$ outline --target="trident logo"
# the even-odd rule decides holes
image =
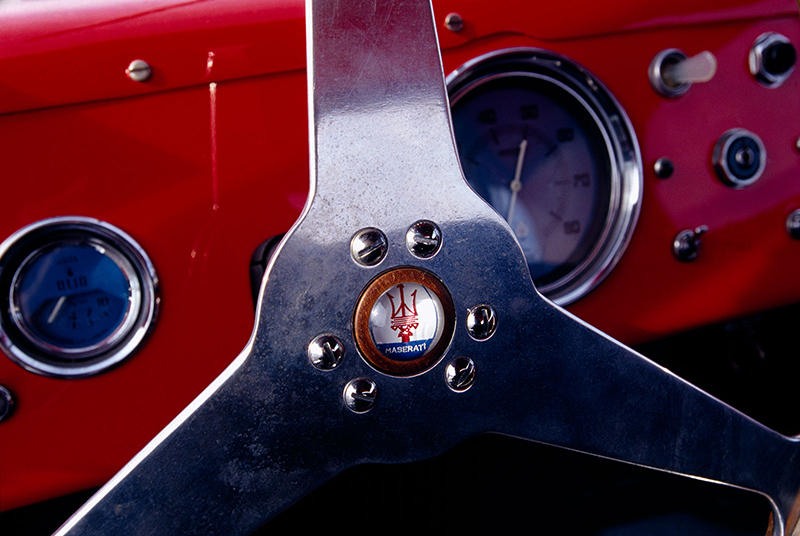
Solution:
[[[398,336],[403,343],[408,343],[415,329],[419,326],[416,305],[416,297],[417,291],[411,292],[411,308],[405,303],[404,292],[404,285],[400,283],[397,287],[399,291],[399,304],[395,309],[395,298],[390,294],[388,294],[392,309],[391,322],[391,329],[399,332]]]

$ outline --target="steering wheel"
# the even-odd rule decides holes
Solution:
[[[361,463],[408,462],[432,457],[481,432],[495,432],[758,492],[767,497],[773,510],[772,536],[799,535],[800,452],[797,440],[775,433],[586,324],[542,297],[533,286],[523,254],[507,224],[467,186],[457,160],[430,0],[363,2],[355,0],[311,0],[307,1],[311,150],[311,191],[304,212],[271,259],[260,294],[254,332],[245,349],[214,382],[55,534],[246,534],[343,470]]]

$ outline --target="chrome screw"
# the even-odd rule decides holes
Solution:
[[[469,335],[474,339],[480,341],[489,339],[495,332],[497,325],[497,317],[495,311],[491,306],[483,304],[474,307],[468,310],[466,322]]]
[[[423,259],[433,257],[439,250],[441,245],[442,239],[441,231],[435,223],[425,220],[420,220],[412,225],[408,230],[406,234],[406,243],[409,250],[413,255]]]
[[[791,213],[788,217],[786,221],[786,227],[787,231],[791,237],[796,240],[800,240],[800,208]]]
[[[343,393],[345,405],[352,411],[356,413],[364,413],[369,411],[375,405],[377,394],[377,384],[371,380],[363,378],[359,378],[350,381],[345,387]]]
[[[469,389],[475,381],[475,366],[473,361],[467,357],[457,357],[447,366],[445,374],[448,387],[455,392],[463,392]]]
[[[149,64],[143,60],[138,59],[131,62],[125,72],[129,79],[136,82],[145,82],[152,76],[152,70]]]
[[[701,242],[700,237],[708,231],[708,226],[700,226],[693,230],[684,230],[677,234],[673,242],[673,254],[680,262],[689,262],[695,260],[699,254]]]
[[[0,423],[10,417],[14,410],[15,406],[15,401],[12,393],[9,389],[5,387],[0,385]]]
[[[799,152],[800,150],[800,137],[798,137],[795,143],[795,147]]]
[[[381,262],[385,257],[388,250],[388,240],[383,232],[374,228],[365,228],[356,233],[351,242],[351,254],[356,262],[365,266],[374,266]]]
[[[453,12],[448,14],[445,18],[445,27],[449,30],[454,32],[458,32],[462,30],[464,25],[462,17],[457,13]]]
[[[320,370],[326,371],[336,368],[342,361],[345,351],[344,345],[339,339],[331,335],[319,335],[312,340],[308,347],[307,351],[308,357],[313,366]]]

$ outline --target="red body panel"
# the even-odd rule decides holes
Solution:
[[[160,276],[163,300],[160,317],[151,338],[139,352],[116,369],[89,379],[66,381],[37,376],[0,357],[0,382],[17,394],[18,412],[0,426],[0,509],[5,510],[103,483],[221,372],[246,343],[254,323],[248,268],[252,252],[262,241],[289,229],[304,205],[308,186],[308,156],[303,6],[299,0],[259,3],[248,0],[170,1],[153,2],[86,2],[80,10],[52,2],[20,3],[4,9],[4,34],[0,41],[0,145],[3,149],[3,186],[0,240],[37,219],[63,215],[89,216],[108,221],[129,233],[147,250]],[[517,0],[436,2],[437,19],[457,10],[465,20],[465,29],[457,34],[439,26],[446,72],[485,52],[519,46],[547,48],[576,60],[602,80],[626,110],[638,136],[644,163],[644,199],[640,219],[626,254],[605,282],[569,310],[626,343],[637,343],[695,326],[799,301],[800,242],[791,240],[783,225],[789,212],[800,207],[800,155],[795,144],[800,134],[800,73],[775,90],[758,85],[747,69],[747,53],[755,39],[765,31],[778,31],[800,46],[797,6],[790,0],[717,2],[699,11],[694,2],[672,2],[670,6],[619,0],[612,4],[579,0],[536,6]],[[761,137],[769,154],[765,173],[755,185],[739,190],[728,188],[714,176],[710,151],[721,134],[734,126],[749,129]],[[712,82],[694,85],[684,97],[670,101],[653,92],[646,73],[653,55],[672,46],[691,54],[710,49],[720,62]],[[709,226],[698,261],[680,264],[671,254],[671,240],[680,230]],[[123,70],[136,57],[150,62],[155,75],[146,84],[129,81]],[[656,179],[651,166],[663,155],[674,159],[676,171],[670,179]]]

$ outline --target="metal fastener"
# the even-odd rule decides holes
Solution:
[[[366,228],[357,232],[351,241],[351,254],[355,261],[364,266],[373,266],[379,264],[385,257],[388,250],[388,240],[383,232],[375,228]]]
[[[654,164],[654,169],[655,175],[659,178],[663,179],[670,178],[674,172],[674,164],[669,158],[663,157],[657,160]]]
[[[356,413],[364,413],[370,410],[375,404],[378,390],[375,382],[365,378],[359,378],[350,381],[345,387],[343,394],[345,405],[352,411]]]
[[[475,366],[473,361],[468,357],[456,357],[447,367],[445,374],[448,387],[455,392],[463,392],[467,390],[473,385],[475,378]]]
[[[797,209],[788,216],[786,220],[786,229],[789,234],[792,238],[796,240],[800,240],[800,209]]]
[[[312,340],[308,347],[307,351],[308,357],[313,366],[320,370],[326,371],[336,368],[341,362],[345,352],[345,348],[342,342],[334,336],[330,335],[319,335]]]
[[[442,239],[441,231],[435,223],[427,220],[420,220],[412,225],[408,230],[406,234],[406,243],[410,252],[417,257],[422,258],[429,258],[434,256],[439,250],[441,245]]]
[[[125,72],[129,79],[136,82],[145,82],[152,76],[152,70],[149,64],[143,60],[137,59],[131,62]]]
[[[497,316],[494,310],[490,305],[483,304],[474,307],[468,310],[466,321],[469,335],[474,339],[480,341],[487,340],[495,333],[497,325]]]
[[[0,422],[1,422],[9,418],[13,413],[15,406],[15,400],[11,391],[4,386],[0,386]]]
[[[448,14],[445,18],[445,27],[449,30],[454,32],[458,32],[462,30],[464,25],[462,17],[457,13],[453,12]]]
[[[700,226],[693,230],[684,230],[677,234],[673,242],[673,254],[680,262],[689,262],[695,260],[698,256],[701,243],[700,237],[708,231],[708,226]]]

